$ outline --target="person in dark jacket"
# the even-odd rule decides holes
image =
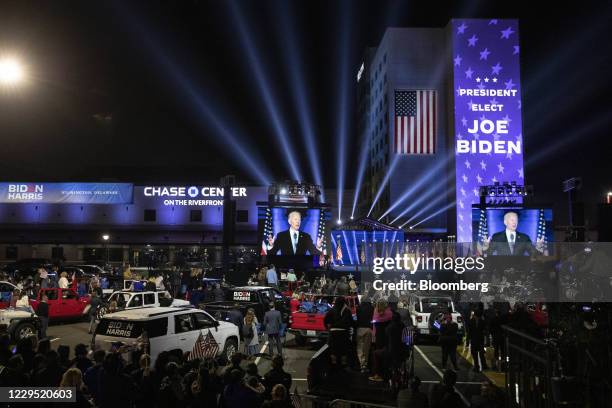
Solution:
[[[240,370],[235,369],[230,372],[230,383],[225,386],[222,397],[222,406],[225,408],[235,408],[258,407],[258,396],[253,390],[245,385],[243,380],[244,372]]]
[[[8,361],[7,365],[0,371],[0,386],[5,387],[21,387],[29,385],[30,381],[28,376],[24,370],[24,361],[22,357],[18,354],[11,357]]]
[[[79,369],[81,373],[85,373],[93,364],[91,360],[87,356],[88,351],[86,344],[77,344],[75,347],[75,358],[72,362],[71,366],[73,366]]]
[[[49,298],[45,295],[43,295],[41,301],[38,305],[36,310],[36,314],[37,314],[40,320],[40,327],[39,334],[41,339],[47,337],[46,331],[48,326],[49,318],[49,307],[47,302]]]
[[[213,291],[213,297],[215,301],[224,301],[225,299],[225,294],[223,290],[218,283],[217,285],[216,283],[215,288]]]
[[[477,372],[488,368],[485,357],[484,348],[485,326],[485,322],[481,308],[480,308],[474,312],[468,323],[468,329],[470,341],[470,347],[474,365],[473,371]]]
[[[292,406],[288,397],[288,391],[283,384],[278,384],[273,387],[271,394],[272,400],[266,402],[261,406],[264,408],[291,408]]]
[[[356,326],[357,326],[356,335],[357,353],[361,369],[364,373],[368,369],[369,357],[372,341],[372,318],[374,310],[373,306],[369,298],[364,298],[358,307],[356,313],[357,317]]]
[[[272,358],[272,369],[264,375],[264,384],[266,388],[266,395],[269,396],[271,395],[272,389],[276,384],[283,384],[288,391],[291,388],[292,378],[290,374],[283,370],[284,361],[282,357],[277,355]]]
[[[324,323],[329,333],[329,339],[330,353],[332,360],[332,364],[339,363],[343,366],[347,365],[348,352],[351,350],[350,334],[350,330],[353,325],[353,321],[351,312],[347,305],[344,297],[337,297],[332,308],[327,313],[324,319]]]
[[[442,369],[446,369],[447,362],[449,358],[454,369],[458,371],[456,352],[458,341],[458,324],[452,320],[452,315],[447,312],[444,315],[440,329],[438,343],[440,344],[442,353]]]
[[[97,310],[101,303],[101,299],[95,291],[91,294],[90,307],[88,313],[90,322],[89,327],[88,333],[91,334],[95,328],[96,324]]]
[[[98,406],[99,397],[98,390],[99,375],[102,369],[102,365],[106,355],[106,352],[103,350],[96,350],[93,354],[94,361],[94,365],[84,372],[84,382],[90,394],[94,399],[94,400]]]
[[[457,378],[457,374],[452,370],[448,369],[444,372],[442,381],[438,384],[434,385],[430,394],[430,401],[429,406],[432,408],[463,408],[464,406],[461,398],[454,388]]]
[[[136,388],[131,378],[122,372],[122,364],[120,354],[115,353],[111,353],[106,355],[100,376],[98,392],[99,398],[98,408],[131,408],[136,394]]]
[[[45,365],[35,373],[32,383],[33,386],[44,387],[58,387],[61,381],[64,370],[61,368],[59,354],[54,350],[47,352]]]

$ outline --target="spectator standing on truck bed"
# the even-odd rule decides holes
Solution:
[[[268,269],[266,274],[268,286],[275,287],[279,286],[278,285],[278,276],[274,265],[270,265],[269,269]]]

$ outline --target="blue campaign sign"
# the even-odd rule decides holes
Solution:
[[[129,183],[18,183],[6,182],[0,184],[0,203],[38,203],[59,204],[63,203],[80,204],[131,204],[133,201],[133,185]]]

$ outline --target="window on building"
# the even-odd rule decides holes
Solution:
[[[198,210],[200,209],[196,210],[190,210],[190,222],[201,222],[202,220],[202,210]]]
[[[144,212],[144,221],[147,222],[155,222],[156,220],[156,210],[154,209],[145,209]]]
[[[387,54],[386,52],[383,56],[383,62],[386,63],[387,59]]]
[[[237,210],[236,213],[236,222],[243,223],[249,222],[248,221],[248,210]]]

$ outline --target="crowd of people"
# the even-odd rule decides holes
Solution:
[[[275,356],[272,360],[272,368],[261,376],[256,364],[241,353],[234,354],[227,366],[222,359],[189,359],[180,349],[162,352],[152,365],[149,355],[133,350],[129,363],[123,358],[121,352],[107,352],[103,350],[89,351],[87,345],[79,344],[74,348],[74,358],[69,358],[71,352],[67,346],[60,345],[54,350],[49,339],[36,340],[34,336],[22,339],[12,350],[8,334],[0,335],[0,387],[74,387],[76,391],[76,403],[65,403],[74,408],[86,407],[116,408],[127,407],[177,407],[181,408],[198,407],[242,408],[249,407],[292,407],[289,392],[292,382],[291,376],[283,368],[284,362],[281,356]]]

